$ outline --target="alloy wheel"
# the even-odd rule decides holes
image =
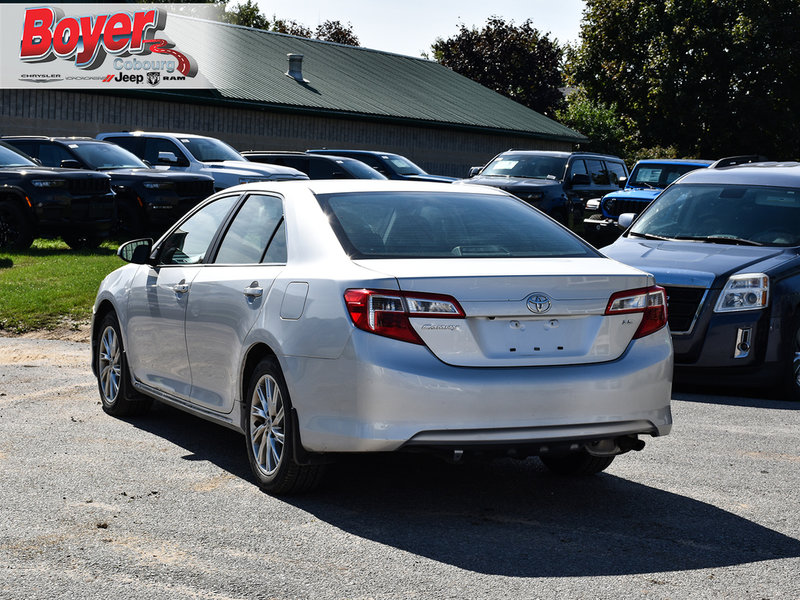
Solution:
[[[105,404],[112,405],[116,402],[119,393],[121,373],[121,356],[119,340],[116,330],[112,326],[108,326],[104,330],[100,340],[100,345],[98,359],[98,367],[101,391]]]
[[[283,398],[277,381],[271,375],[264,375],[258,382],[251,398],[250,427],[251,445],[256,465],[265,476],[273,476],[281,465],[284,453],[285,427],[285,416]]]

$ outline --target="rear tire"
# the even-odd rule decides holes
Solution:
[[[30,247],[34,238],[33,226],[20,205],[16,202],[7,200],[0,202],[0,249],[9,250],[24,250]]]
[[[297,463],[294,456],[294,446],[300,441],[295,439],[297,430],[287,388],[277,360],[265,357],[256,367],[250,379],[247,394],[247,411],[245,427],[246,446],[251,469],[258,485],[264,491],[271,494],[296,494],[309,491],[318,485],[322,477],[324,465],[302,465]]]
[[[615,456],[594,456],[583,450],[563,456],[539,456],[542,463],[552,472],[559,475],[574,476],[584,476],[596,474],[606,469],[614,460]]]
[[[98,387],[103,409],[107,414],[117,417],[133,416],[143,414],[148,411],[152,403],[152,399],[139,394],[131,389],[130,375],[120,333],[120,326],[114,313],[109,313],[104,318],[100,326],[95,346],[97,354],[97,371]]]

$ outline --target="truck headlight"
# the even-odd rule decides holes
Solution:
[[[32,180],[31,182],[35,187],[42,188],[57,188],[66,186],[66,180],[58,179],[47,179],[45,180]]]
[[[172,182],[143,182],[143,186],[148,189],[168,189],[174,186],[173,185]]]
[[[544,196],[543,192],[532,192],[530,193],[523,193],[519,194],[520,198],[527,201],[538,201],[542,200]]]
[[[748,273],[730,276],[720,295],[714,310],[718,313],[761,309],[767,306],[769,291],[769,277],[762,273]]]

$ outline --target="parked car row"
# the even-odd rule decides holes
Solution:
[[[575,475],[601,472],[620,454],[644,448],[643,436],[663,436],[672,428],[670,401],[673,372],[703,381],[713,378],[778,389],[785,398],[800,400],[800,163],[727,166],[709,161],[640,161],[630,176],[622,159],[600,154],[509,150],[471,173],[473,178],[439,183],[420,181],[428,174],[374,167],[361,158],[381,159],[402,170],[403,159],[386,153],[327,150],[288,153],[249,151],[239,157],[301,173],[294,182],[261,181],[224,188],[191,210],[159,239],[137,239],[120,246],[119,256],[129,263],[104,279],[94,305],[92,362],[104,411],[116,416],[142,413],[155,399],[242,432],[254,481],[270,493],[297,493],[316,487],[327,463],[352,452],[427,451],[458,461],[467,456],[538,456],[554,473]],[[627,228],[621,237],[601,252],[542,213],[565,223],[584,211],[587,200],[601,197],[599,227]],[[170,168],[190,168],[174,149],[159,151],[154,160]],[[176,136],[182,157],[193,150],[191,136]],[[147,145],[149,133],[124,136],[123,143]]]

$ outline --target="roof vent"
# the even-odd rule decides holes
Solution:
[[[291,53],[287,55],[289,63],[289,70],[284,74],[290,77],[301,83],[308,83],[308,81],[303,78],[302,71],[303,54],[295,54]]]

